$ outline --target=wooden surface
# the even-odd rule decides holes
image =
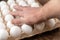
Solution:
[[[34,36],[30,38],[21,39],[24,40],[60,40],[60,28],[59,28],[57,29],[56,29],[52,31],[43,33],[44,34],[39,34]]]

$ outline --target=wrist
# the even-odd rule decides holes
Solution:
[[[47,19],[46,15],[44,14],[42,10],[38,10],[36,14],[35,14],[37,22],[39,22],[43,21]],[[40,9],[41,9],[41,8],[40,7]]]

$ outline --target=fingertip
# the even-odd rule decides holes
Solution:
[[[12,12],[11,10],[10,14],[14,16],[18,16],[19,14],[15,12]]]
[[[14,8],[17,8],[19,6],[15,5]]]
[[[13,18],[12,23],[17,25],[20,24],[20,20],[18,19],[14,19]]]
[[[12,24],[17,25],[17,21],[13,19],[12,22]]]
[[[9,11],[10,14],[12,11]]]
[[[20,5],[17,4],[13,7],[18,7]]]
[[[10,12],[10,13],[12,16],[14,12]]]
[[[15,9],[20,7],[17,3],[14,7]]]
[[[11,21],[13,23],[11,24],[15,24],[16,21],[14,19]]]

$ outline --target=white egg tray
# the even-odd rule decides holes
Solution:
[[[14,17],[10,14],[9,13],[10,9],[12,11],[16,11],[13,6],[15,6],[17,4],[21,6],[25,6],[38,7],[42,7],[42,5],[34,0],[28,0],[30,1],[26,0],[8,0],[7,2],[3,1],[0,2],[0,40],[17,40],[22,39],[28,37],[34,36],[34,35],[42,33],[47,31],[51,31],[52,30],[60,27],[60,20],[56,18],[49,19],[48,21],[36,24],[35,24],[32,26],[25,24],[24,24],[21,26],[17,26],[11,23],[12,19],[14,19]]]
[[[54,27],[48,25],[46,21],[45,26],[42,28],[43,25],[39,25],[40,29],[39,28],[36,28],[38,25],[34,27],[32,34],[29,35],[26,35],[26,34],[21,34],[21,37],[19,37],[15,39],[13,38],[9,38],[8,40],[19,40],[24,38],[31,37],[38,34],[43,33],[43,32],[51,31],[57,28],[60,28],[60,21],[58,19],[55,19],[56,24],[55,25]],[[42,29],[41,28],[42,28]]]

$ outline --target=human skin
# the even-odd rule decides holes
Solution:
[[[14,16],[20,16],[20,18],[17,18],[16,20],[16,18],[12,20],[12,23],[17,24],[21,24],[25,23],[28,24],[32,24],[30,25],[37,23],[37,22],[41,22],[49,19],[52,18],[56,17],[59,18],[60,14],[60,0],[51,0],[47,2],[44,6],[40,8],[41,7],[35,8],[27,7],[15,6],[15,9],[18,11],[12,12],[10,13]]]

